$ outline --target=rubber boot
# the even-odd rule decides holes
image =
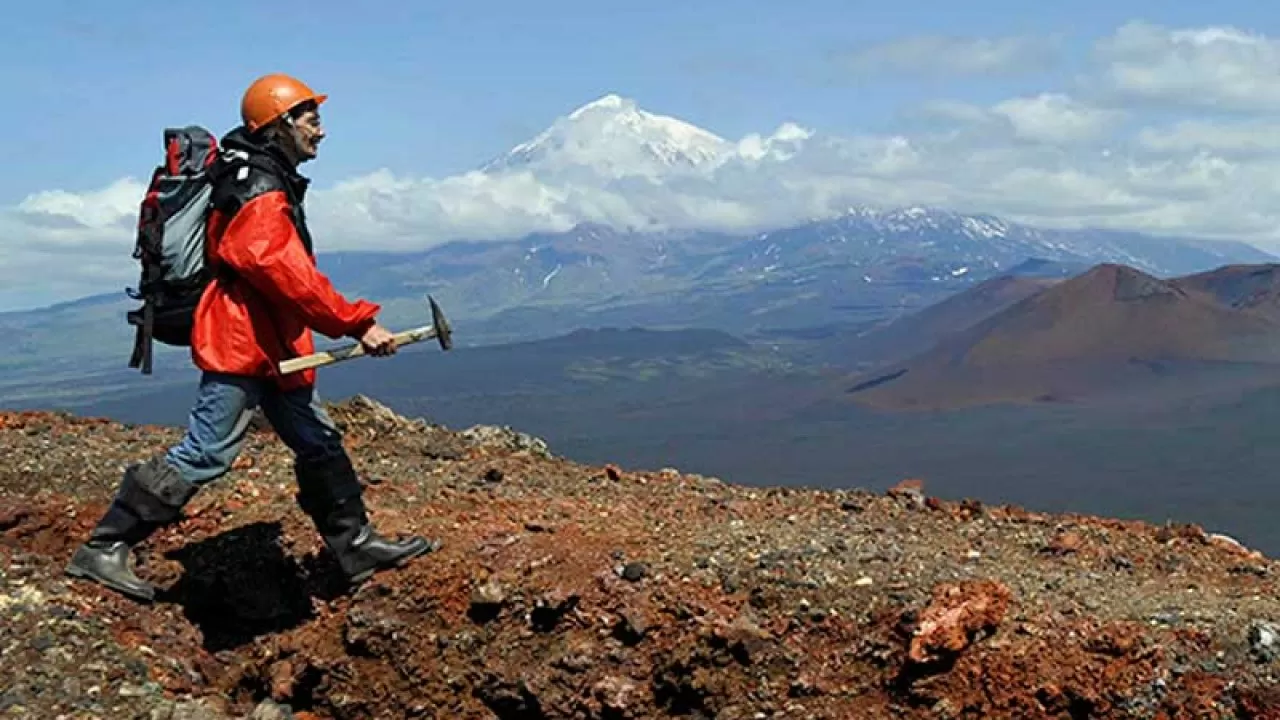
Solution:
[[[116,497],[85,543],[75,551],[65,570],[69,576],[94,581],[139,601],[151,602],[155,595],[154,587],[136,576],[129,563],[131,549],[152,535],[158,529],[178,518],[183,507],[197,491],[198,487],[185,482],[174,468],[168,465],[160,455],[146,462],[132,466],[126,472]]]
[[[102,519],[92,532],[88,541],[75,551],[66,569],[66,573],[70,576],[94,581],[140,601],[151,602],[154,598],[154,587],[136,576],[129,563],[131,549],[154,531],[155,525],[144,521],[117,500],[113,502]]]
[[[362,583],[379,570],[401,566],[410,560],[439,548],[439,543],[415,536],[404,540],[391,540],[380,535],[369,521],[361,498],[353,498],[334,508],[325,519],[320,531],[330,549],[335,555],[344,574],[353,586]]]
[[[399,566],[414,558],[440,548],[440,542],[420,537],[413,537],[403,540],[391,540],[378,534],[368,519],[361,488],[348,456],[344,453],[319,462],[299,462],[294,466],[299,486],[298,504],[311,518],[330,551],[334,554],[344,575],[352,585],[359,585],[377,571]]]

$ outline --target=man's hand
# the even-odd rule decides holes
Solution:
[[[377,356],[386,356],[394,354],[397,349],[394,334],[376,322],[358,339],[367,354]]]

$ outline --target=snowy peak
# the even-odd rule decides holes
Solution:
[[[645,111],[632,99],[611,93],[590,102],[555,120],[551,126],[531,140],[514,147],[505,155],[485,165],[482,171],[529,170],[541,175],[568,174],[585,174],[612,179],[634,175],[655,178],[714,168],[733,151],[733,144],[708,131],[678,119]]]
[[[634,100],[611,93],[603,96],[576,109],[568,115],[568,119],[575,120],[588,114],[600,111],[625,112],[638,111],[637,105]]]
[[[642,109],[634,99],[610,92],[557,118],[546,130],[479,168],[484,173],[528,172],[545,181],[581,181],[589,185],[600,185],[624,178],[638,178],[660,184],[664,181],[697,178],[708,180],[731,165],[744,172],[768,172],[791,161],[807,147],[815,133],[790,121],[782,124],[770,135],[752,133],[734,142],[680,119]]]

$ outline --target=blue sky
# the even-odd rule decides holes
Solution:
[[[119,288],[132,277],[130,223],[141,190],[136,185],[159,159],[164,126],[197,122],[221,133],[236,125],[239,96],[248,82],[266,71],[292,72],[332,96],[324,111],[330,139],[306,173],[316,179],[316,222],[322,248],[398,246],[558,229],[579,221],[631,222],[647,212],[651,220],[746,228],[814,216],[857,202],[928,202],[1045,224],[1083,224],[1235,238],[1275,247],[1280,227],[1280,124],[1280,11],[1258,1],[1029,3],[1006,0],[895,3],[834,0],[609,3],[596,1],[369,2],[361,14],[334,0],[229,2],[189,7],[143,0],[115,4],[47,0],[13,5],[0,28],[0,80],[8,109],[0,117],[0,301],[0,311]],[[458,176],[538,133],[577,106],[612,91],[636,100],[643,109],[709,129],[733,143],[750,136],[782,149],[779,125],[795,122],[811,140],[784,153],[788,162],[762,163],[730,146],[728,163],[698,191],[709,199],[703,215],[679,197],[620,197],[606,179],[593,187],[556,173],[564,157],[520,175],[477,179]],[[598,160],[624,151],[603,145],[593,150]]]
[[[970,35],[1051,34],[1064,36],[1071,55],[1083,53],[1088,43],[1134,17],[1169,25],[1236,24],[1271,34],[1280,12],[1261,2],[1124,2],[1031,3],[1009,0],[978,2],[865,2],[834,0],[609,3],[596,0],[471,0],[464,2],[366,2],[363,14],[336,0],[231,1],[187,9],[170,2],[94,3],[46,0],[9,7],[0,30],[0,83],[14,112],[0,113],[1,202],[16,202],[29,192],[52,187],[83,191],[150,167],[165,123],[198,122],[222,131],[235,123],[239,92],[256,74],[281,68],[333,93],[326,115],[332,137],[324,159],[310,170],[319,183],[378,168],[438,175],[464,170],[531,136],[560,114],[609,90],[637,98],[643,105],[734,137],[791,119],[830,132],[891,127],[898,107],[939,91],[938,84],[842,77],[831,56],[868,44],[920,33]],[[965,79],[967,97],[994,99],[1030,86],[1024,79]]]

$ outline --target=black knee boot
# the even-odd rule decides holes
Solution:
[[[362,490],[348,456],[344,453],[322,461],[296,462],[295,469],[299,490],[297,501],[302,510],[311,517],[327,546],[335,556],[344,574],[352,584],[360,584],[378,570],[400,565],[411,559],[440,548],[439,542],[418,537],[396,542],[380,536],[370,523],[362,497]]]
[[[130,550],[160,528],[176,519],[198,488],[182,480],[177,471],[165,462],[163,456],[157,456],[146,462],[132,466],[126,471],[121,485],[112,503],[87,540],[73,555],[66,569],[68,575],[95,581],[135,599],[148,602],[154,599],[154,587],[136,576],[129,565]]]

